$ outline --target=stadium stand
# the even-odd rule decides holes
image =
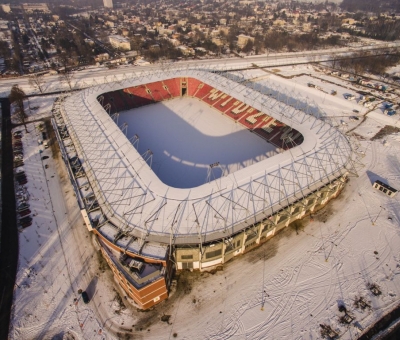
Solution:
[[[245,115],[245,111],[249,108],[249,105],[247,105],[237,100],[236,100],[229,101],[229,104],[225,106],[227,106],[227,108],[224,112],[226,115],[234,119],[234,120],[238,120],[244,116]]]
[[[202,84],[201,81],[198,80],[193,78],[188,78],[188,93],[187,91],[188,96],[193,97],[195,97],[197,91],[198,91],[200,83],[201,84]]]
[[[170,79],[163,81],[163,84],[167,87],[166,91],[170,94],[170,98],[180,97],[181,93],[180,78],[172,78],[174,79]]]
[[[155,83],[150,83],[146,84],[146,88],[151,92],[149,93],[154,101],[157,102],[165,100],[170,98],[170,95],[167,90],[163,87],[163,83],[161,82],[153,82]]]
[[[202,100],[203,100],[204,97],[208,95],[213,88],[209,85],[204,83],[202,83],[198,85],[198,90],[196,91],[194,96]]]
[[[127,109],[127,105],[123,99],[120,93],[120,91],[114,91],[107,93],[103,94],[103,107],[106,107],[107,104],[109,104],[111,109],[110,110],[110,114],[114,114],[116,112],[122,111]]]
[[[208,94],[203,98],[202,99],[204,102],[210,105],[215,105],[225,94],[224,92],[216,90],[217,89],[212,88]]]
[[[147,87],[143,85],[141,86],[133,87],[125,89],[123,91],[126,95],[130,95],[133,100],[135,104],[134,108],[135,107],[139,107],[145,105],[147,105],[154,102],[153,98],[151,97],[151,93]]]
[[[246,128],[253,131],[268,142],[280,148],[287,149],[299,144],[304,140],[302,134],[266,114],[255,109],[249,105],[244,103],[209,85],[192,78],[171,78],[171,79],[150,83],[143,85],[106,93],[98,97],[104,108],[109,104],[111,114],[122,111],[181,96],[185,94],[185,88],[187,96],[196,97],[231,118],[237,121]],[[187,84],[181,87],[182,83]]]

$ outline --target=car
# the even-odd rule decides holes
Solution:
[[[19,224],[22,226],[25,225],[31,225],[33,223],[32,219],[28,219],[30,220],[20,220]]]
[[[14,168],[16,168],[20,167],[24,165],[24,162],[15,162],[14,164]]]
[[[20,222],[28,222],[32,221],[32,218],[29,214],[29,216],[22,217],[20,218]]]
[[[19,215],[22,217],[29,215],[31,212],[29,209],[25,209],[25,210],[19,212]]]
[[[30,206],[28,203],[24,202],[22,203],[20,203],[17,208],[19,210],[23,210],[29,208]]]
[[[355,113],[359,113],[359,110],[353,109],[354,114]]]
[[[83,291],[81,294],[83,302],[86,304],[88,304],[90,300],[88,295],[86,291]]]

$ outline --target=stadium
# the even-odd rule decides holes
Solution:
[[[307,108],[278,101],[264,89],[231,73],[187,68],[154,71],[91,87],[61,97],[55,102],[53,125],[87,227],[95,235],[101,251],[114,273],[115,278],[123,290],[143,310],[167,298],[174,271],[183,269],[210,270],[259,245],[296,220],[311,214],[324,206],[342,190],[349,174],[354,173],[355,160],[352,146],[347,137],[327,119],[321,119],[307,112]]]

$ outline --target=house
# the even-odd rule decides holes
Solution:
[[[108,53],[101,53],[103,54],[99,54],[95,57],[95,61],[97,62],[101,62],[104,61],[109,60],[109,56],[110,57]]]
[[[254,42],[254,38],[253,37],[242,34],[241,33],[238,37],[237,45],[240,49],[241,48],[245,47],[248,41],[251,40],[253,42]]]
[[[129,39],[119,35],[110,35],[109,38],[110,44],[115,48],[119,50],[123,50],[127,51],[131,50],[131,47]]]

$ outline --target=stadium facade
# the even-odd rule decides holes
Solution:
[[[328,121],[308,113],[306,107],[281,102],[259,87],[231,75],[200,69],[187,68],[143,73],[126,79],[97,85],[59,98],[55,103],[53,123],[65,163],[68,169],[85,222],[89,230],[96,235],[101,251],[114,273],[116,279],[125,292],[144,310],[167,298],[174,271],[183,269],[210,270],[259,245],[296,220],[313,213],[339,194],[345,185],[348,175],[354,173],[357,161],[348,138]],[[119,112],[184,96],[195,98],[204,102],[221,114],[243,126],[280,150],[277,155],[259,162],[197,187],[185,189],[166,186],[151,170],[151,151],[140,154],[137,149],[139,135],[126,136],[126,125],[117,125]],[[210,164],[210,172],[217,164]]]

